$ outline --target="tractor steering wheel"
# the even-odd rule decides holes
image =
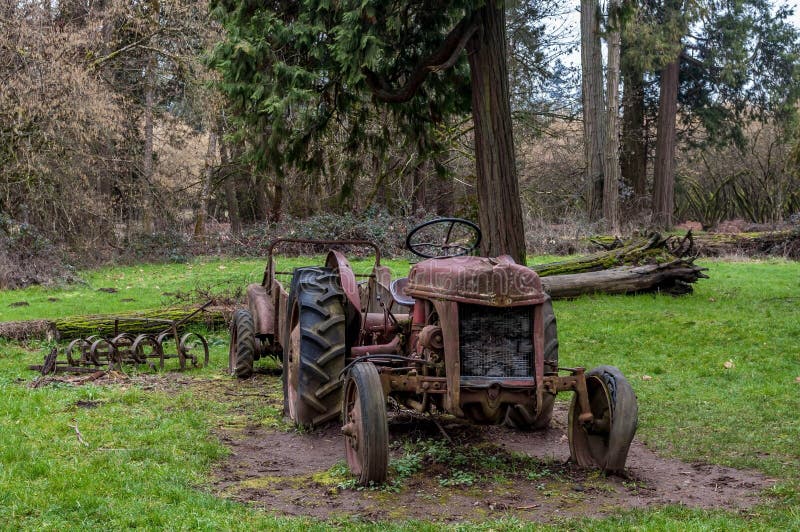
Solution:
[[[439,218],[418,225],[411,230],[406,239],[406,248],[416,255],[425,258],[441,258],[468,255],[478,248],[482,237],[482,233],[477,225],[467,220],[456,218]]]

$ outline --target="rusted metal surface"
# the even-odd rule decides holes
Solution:
[[[529,268],[514,263],[507,258],[489,258],[464,256],[442,259],[431,259],[419,263],[412,268],[409,274],[409,282],[405,292],[416,299],[438,299],[491,306],[510,306],[533,305],[544,303],[548,297],[542,289],[538,275]]]
[[[379,247],[373,242],[361,240],[325,240],[303,239],[286,238],[275,240],[269,245],[268,252],[267,264],[262,281],[262,286],[269,287],[274,276],[275,269],[274,262],[274,258],[275,250],[279,247],[289,244],[312,246],[363,246],[372,248],[375,255],[375,265],[380,266],[381,253]]]
[[[290,398],[298,393],[296,384],[305,370],[300,362],[298,342],[299,327],[290,333],[289,326],[298,320],[292,314],[287,291],[276,276],[274,252],[282,244],[315,245],[368,245],[375,251],[376,262],[370,275],[355,275],[347,258],[338,250],[329,250],[324,266],[337,274],[344,293],[342,299],[347,320],[345,366],[335,381],[346,384],[363,362],[376,369],[380,385],[370,392],[392,398],[399,404],[423,413],[444,412],[480,423],[507,423],[518,428],[543,428],[549,421],[555,394],[566,391],[576,394],[573,409],[579,426],[596,425],[583,368],[557,368],[545,344],[548,335],[556,335],[550,311],[544,313],[549,299],[536,272],[505,256],[490,258],[466,256],[427,259],[413,266],[407,279],[392,281],[389,269],[380,265],[380,253],[376,245],[362,241],[320,241],[300,239],[282,239],[271,243],[264,279],[257,295],[272,304],[272,313],[259,309],[272,324],[276,349],[293,353],[283,361],[287,375],[285,392]],[[355,472],[353,457],[363,436],[356,427],[364,420],[353,394],[344,393],[343,412],[348,461]],[[452,247],[448,231],[441,247],[448,255]],[[247,288],[250,301],[256,301],[256,289]],[[513,419],[522,417],[522,427]]]
[[[266,336],[274,335],[275,329],[275,313],[273,304],[269,297],[265,288],[261,284],[249,284],[246,290],[246,295],[247,305],[254,319],[255,331],[257,335]]]
[[[338,272],[341,285],[344,292],[351,307],[351,310],[360,314],[363,307],[360,299],[359,288],[355,275],[349,262],[343,254],[336,250],[331,250],[326,259],[326,267]]]
[[[458,322],[458,303],[454,301],[434,300],[433,304],[436,310],[443,333],[445,373],[447,379],[448,391],[444,400],[444,406],[447,411],[459,417],[465,417],[461,406],[460,394],[461,390],[460,381],[461,372],[460,359],[460,342]]]
[[[410,392],[420,394],[426,393],[439,394],[447,394],[447,380],[443,377],[436,377],[421,375],[411,370],[396,375],[390,368],[378,368],[384,389],[387,393],[394,392]]]
[[[359,357],[372,354],[400,354],[400,336],[395,336],[391,341],[385,344],[355,346],[350,349],[351,356],[355,357]]]
[[[80,373],[102,369],[112,370],[120,368],[123,364],[132,365],[147,365],[154,369],[158,367],[163,370],[165,361],[178,358],[180,369],[185,369],[188,361],[195,367],[209,364],[209,349],[207,341],[202,335],[192,332],[180,333],[180,326],[198,312],[208,306],[210,301],[179,321],[164,319],[142,318],[115,318],[114,323],[114,333],[106,337],[96,335],[71,341],[63,350],[63,359],[58,359],[59,351],[56,347],[47,355],[42,365],[29,366],[36,371],[41,371],[43,375],[54,373]],[[153,334],[118,333],[120,322],[136,322],[159,323],[165,326],[161,333]],[[175,354],[167,353],[164,346],[168,343],[174,343]]]
[[[544,352],[545,330],[542,305],[538,305],[534,307],[533,339],[534,349],[534,375],[536,383],[536,415],[539,415],[543,402]]]

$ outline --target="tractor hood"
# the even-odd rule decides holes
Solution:
[[[531,305],[543,303],[550,297],[543,291],[539,277],[533,270],[515,263],[511,257],[507,256],[492,258],[463,256],[457,257],[425,260],[412,267],[405,292],[415,298],[432,300],[436,299],[500,307]]]

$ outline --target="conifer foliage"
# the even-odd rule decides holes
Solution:
[[[504,2],[472,0],[435,1],[321,0],[257,2],[250,0],[215,0],[211,6],[228,35],[214,50],[211,61],[222,74],[221,90],[229,96],[255,143],[255,163],[264,170],[280,173],[289,165],[309,171],[322,167],[316,142],[335,129],[343,132],[344,158],[367,146],[378,153],[389,143],[389,136],[399,130],[419,142],[431,142],[431,127],[451,116],[472,112],[475,129],[476,169],[480,222],[487,236],[483,252],[490,255],[509,254],[519,261],[524,261],[524,237],[514,154],[506,63]],[[389,117],[376,126],[375,113]],[[362,170],[360,162],[353,160],[352,171]]]

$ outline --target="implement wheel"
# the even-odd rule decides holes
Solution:
[[[288,345],[283,359],[284,381],[285,413],[298,425],[309,427],[317,426],[337,418],[341,407],[341,382],[339,375],[344,368],[345,350],[345,315],[343,305],[343,294],[337,275],[327,268],[300,268],[295,270],[290,299],[293,300]]]
[[[506,425],[519,430],[540,430],[548,427],[552,418],[555,400],[555,394],[543,393],[542,407],[537,417],[536,409],[522,404],[514,404],[509,407],[506,419]],[[543,303],[542,313],[544,324],[544,374],[556,373],[558,366],[558,342],[556,318],[552,306],[552,300]]]
[[[229,370],[230,374],[240,379],[249,378],[253,373],[253,367],[255,347],[255,330],[253,318],[250,312],[245,309],[237,309],[234,313],[232,317],[230,328],[229,361]]]
[[[579,416],[581,412],[577,394],[573,398],[569,413],[568,432],[571,459],[581,466],[600,468],[608,473],[621,473],[624,469],[629,448],[637,427],[638,406],[636,397],[632,388],[618,368],[611,366],[601,366],[586,372],[586,383],[590,408],[595,419],[590,423],[580,423]]]
[[[348,464],[352,473],[357,476],[361,485],[376,484],[382,483],[386,480],[388,469],[388,427],[384,393],[377,370],[371,362],[362,362],[356,364],[349,372],[346,379],[342,415],[344,424],[342,429],[345,439],[345,448]]]

